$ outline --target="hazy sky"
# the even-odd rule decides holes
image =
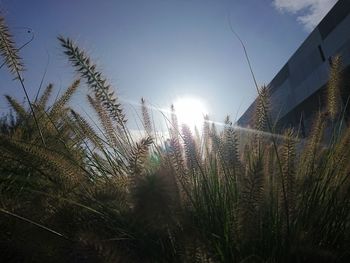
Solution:
[[[131,101],[138,102],[142,96],[157,107],[168,108],[176,97],[185,96],[200,97],[209,107],[210,114],[214,120],[222,120],[228,113],[236,120],[255,98],[256,92],[240,44],[229,30],[229,17],[233,27],[245,42],[259,84],[268,84],[313,28],[337,0],[159,0],[59,0],[0,0],[0,8],[17,40],[18,46],[31,36],[23,27],[30,27],[34,32],[36,39],[20,51],[27,69],[24,75],[27,87],[33,99],[48,62],[44,86],[53,82],[57,92],[66,88],[75,78],[74,70],[70,67],[56,39],[59,34],[70,37],[88,52],[115,88],[118,95],[127,103]],[[0,69],[1,87],[0,111],[4,112],[8,107],[3,98],[3,94],[10,94],[21,100],[24,97],[18,83],[13,81],[4,67]],[[85,108],[86,90],[81,89],[72,104],[76,107]]]

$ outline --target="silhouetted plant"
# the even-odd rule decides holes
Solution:
[[[1,260],[12,262],[238,262],[349,262],[350,222],[350,127],[344,127],[337,98],[341,71],[339,61],[335,61],[331,73],[328,95],[328,114],[320,112],[314,116],[314,124],[309,137],[300,142],[292,130],[287,130],[281,135],[274,134],[269,115],[269,88],[260,88],[256,112],[254,135],[242,140],[242,135],[227,116],[222,129],[205,116],[202,135],[198,129],[193,136],[188,126],[183,125],[181,131],[173,105],[169,123],[169,141],[159,143],[145,101],[141,98],[141,114],[147,136],[138,140],[129,131],[123,109],[106,80],[86,54],[69,39],[59,37],[60,42],[73,66],[93,92],[86,97],[97,118],[90,121],[79,112],[69,107],[68,103],[79,85],[79,80],[74,81],[64,94],[48,106],[53,87],[51,83],[32,105],[33,114],[12,96],[6,98],[14,113],[0,120],[0,239]],[[7,27],[1,19],[2,56],[8,57],[7,63],[11,73],[21,72],[22,66]],[[327,125],[333,125],[331,139],[325,136]],[[39,143],[42,135],[46,144]],[[36,129],[36,122],[42,129]]]

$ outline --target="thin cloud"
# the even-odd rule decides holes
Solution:
[[[307,31],[310,31],[316,27],[317,25],[338,0],[273,0],[273,6],[279,11],[293,14],[297,16],[297,21],[302,24]]]

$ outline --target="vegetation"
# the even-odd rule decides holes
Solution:
[[[308,139],[300,140],[296,131],[289,129],[282,135],[275,136],[269,113],[268,90],[265,86],[259,92],[253,135],[245,135],[244,145],[239,132],[227,116],[223,129],[219,129],[205,117],[202,135],[194,135],[186,125],[179,128],[174,107],[169,122],[169,141],[155,144],[156,136],[145,99],[141,99],[141,109],[146,135],[138,141],[130,134],[123,108],[106,79],[83,51],[68,38],[58,37],[60,44],[81,79],[74,81],[64,94],[51,105],[47,104],[54,87],[50,84],[34,102],[29,102],[29,110],[14,98],[5,96],[13,112],[0,120],[0,253],[2,262],[349,262],[350,232],[350,127],[343,122],[345,110],[338,105],[338,91],[341,86],[341,60],[334,59],[328,90],[328,108],[316,114],[312,130]],[[21,75],[23,64],[3,17],[0,21],[0,53],[10,73],[14,75],[26,91]],[[98,124],[91,123],[67,105],[70,99],[82,82],[89,87],[88,101],[98,117]],[[331,136],[323,136],[331,128]]]

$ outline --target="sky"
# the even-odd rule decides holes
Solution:
[[[28,27],[34,35],[34,40],[20,51],[21,56],[26,67],[24,79],[31,98],[34,98],[44,74],[43,87],[50,83],[54,84],[56,94],[61,93],[77,76],[67,60],[57,40],[57,36],[61,35],[72,38],[78,45],[86,51],[111,83],[122,103],[129,108],[127,115],[134,114],[129,106],[135,106],[143,96],[154,107],[166,109],[179,97],[195,97],[203,101],[212,120],[221,121],[228,115],[236,121],[256,98],[256,91],[241,45],[230,29],[230,23],[245,44],[259,85],[268,84],[271,80],[312,30],[336,2],[336,0],[147,0],[56,0],[0,0],[0,10],[15,37],[18,47],[29,39],[32,33],[28,33]],[[18,82],[14,81],[4,66],[0,71],[0,112],[7,112],[8,106],[2,95],[9,94],[23,102],[24,95]],[[86,87],[82,87],[72,101],[72,106],[87,112]]]

